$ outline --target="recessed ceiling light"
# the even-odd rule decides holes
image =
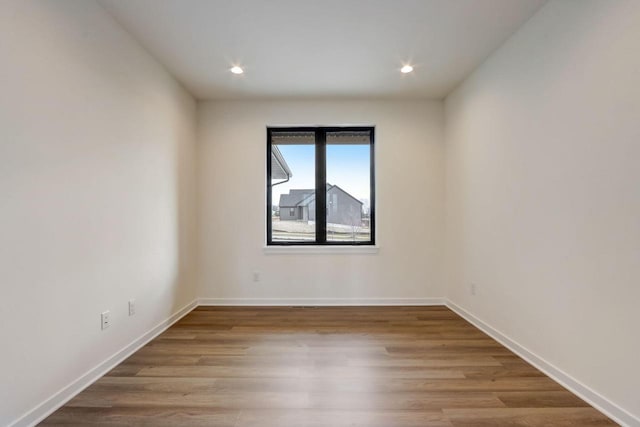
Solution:
[[[245,71],[239,66],[234,66],[229,70],[233,73],[236,74],[241,74]]]
[[[400,70],[403,74],[409,73],[413,71],[413,67],[410,65],[404,65]]]

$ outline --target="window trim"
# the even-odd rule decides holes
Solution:
[[[376,205],[375,182],[375,126],[355,126],[346,125],[342,126],[267,126],[266,165],[266,247],[293,246],[376,246],[376,234],[375,209]],[[326,133],[339,131],[366,131],[370,132],[370,209],[369,216],[371,237],[369,241],[363,242],[345,242],[327,241],[326,224]],[[273,205],[272,194],[272,177],[271,163],[272,131],[293,132],[314,132],[315,138],[316,224],[316,241],[272,241],[272,209]]]

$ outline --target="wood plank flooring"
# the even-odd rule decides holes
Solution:
[[[41,425],[278,427],[362,426],[387,427],[566,426],[607,426],[616,424],[445,307],[328,307],[318,308],[274,307],[200,307],[129,358],[46,419]]]

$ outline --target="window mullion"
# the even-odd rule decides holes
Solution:
[[[320,129],[315,132],[316,148],[316,194],[315,198],[316,204],[316,243],[321,244],[325,244],[327,227],[326,222],[326,130]]]

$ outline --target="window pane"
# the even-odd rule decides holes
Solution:
[[[327,192],[326,197],[327,227],[327,241],[334,242],[366,242],[371,241],[370,219],[370,158],[371,153],[370,132],[341,131],[327,133],[326,159]]]
[[[315,241],[315,137],[313,132],[284,132],[272,131],[271,169],[272,213],[271,217],[272,225],[272,242],[292,242]]]

